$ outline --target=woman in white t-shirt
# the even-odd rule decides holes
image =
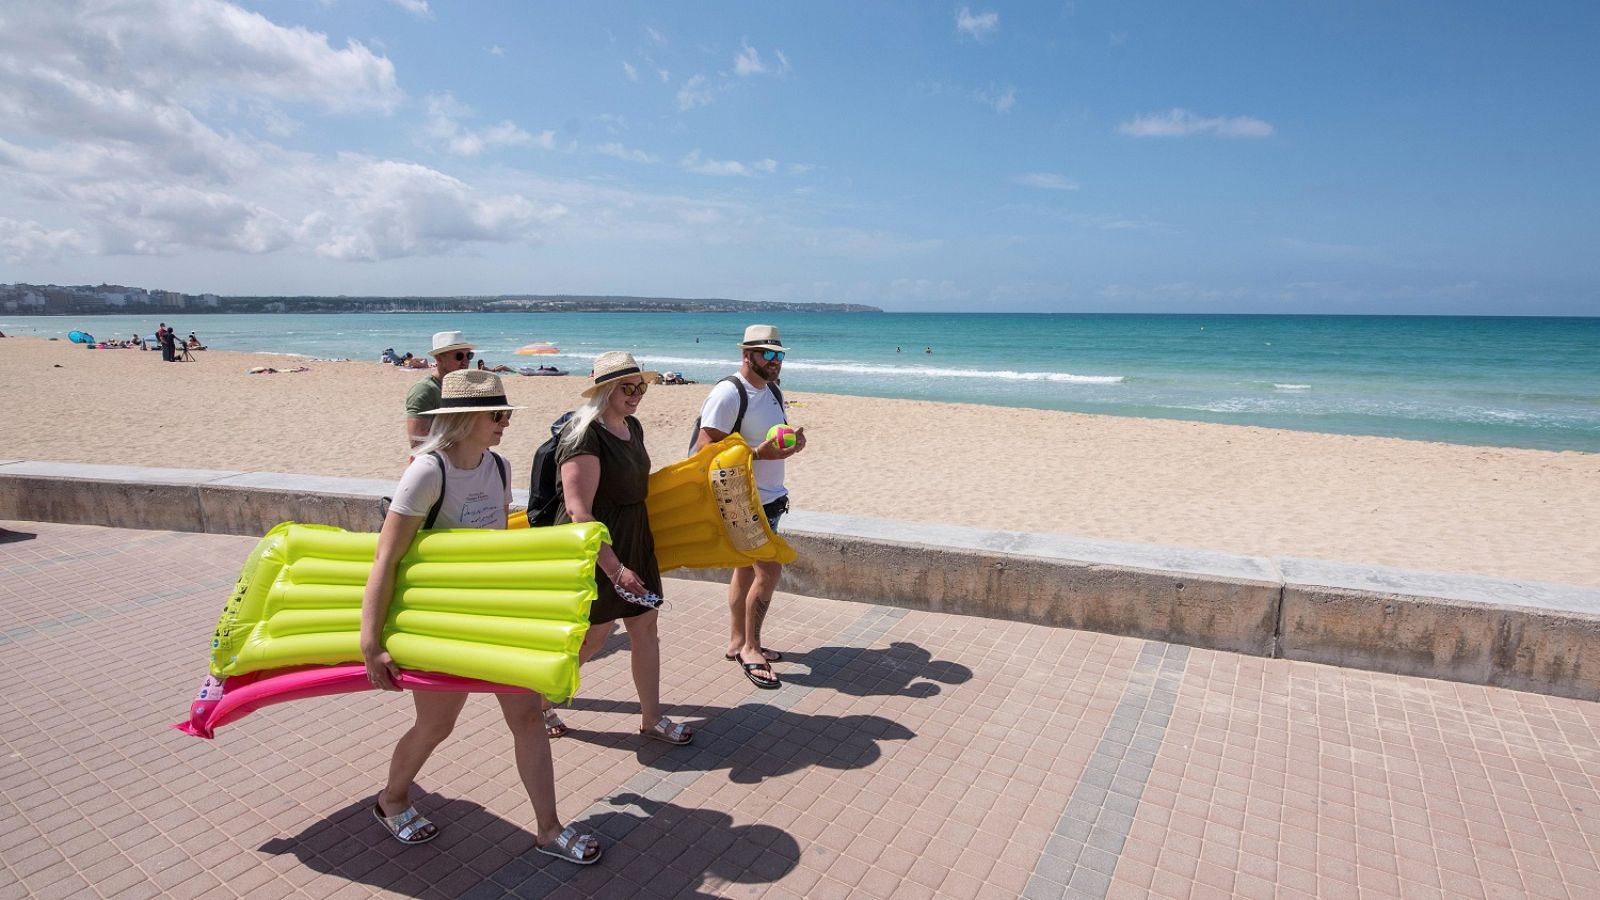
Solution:
[[[515,407],[508,405],[501,379],[491,372],[466,370],[449,373],[441,380],[441,408],[422,413],[434,417],[428,438],[414,450],[414,459],[404,474],[380,532],[375,563],[367,583],[362,607],[361,648],[370,681],[381,690],[398,690],[399,670],[383,645],[383,627],[393,597],[397,564],[423,526],[505,529],[511,493],[504,460],[489,449],[500,442]],[[551,749],[542,721],[539,694],[496,694],[513,737],[517,770],[529,792],[537,822],[536,849],[577,865],[594,863],[601,854],[598,837],[562,825],[557,812]],[[449,735],[465,703],[466,693],[412,692],[417,714],[413,725],[399,741],[391,758],[386,786],[376,798],[373,814],[399,842],[421,844],[436,837],[439,829],[419,813],[409,801],[409,787],[435,748]]]

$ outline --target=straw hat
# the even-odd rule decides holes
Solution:
[[[483,370],[468,369],[449,373],[443,377],[441,384],[441,405],[438,409],[421,412],[426,415],[523,409],[527,407],[509,405],[501,379],[494,373]]]
[[[742,344],[742,350],[765,350],[784,351],[785,349],[779,338],[779,331],[777,326],[758,324],[747,327]]]
[[[632,355],[622,351],[611,351],[602,354],[596,358],[593,376],[593,385],[585,389],[581,395],[586,398],[592,397],[607,384],[622,378],[638,374],[648,383],[658,377],[660,373],[653,371],[642,371]]]
[[[465,341],[462,331],[446,331],[433,334],[431,349],[429,355],[436,357],[443,353],[460,350],[475,350],[475,345]]]

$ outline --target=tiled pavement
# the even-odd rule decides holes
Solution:
[[[663,622],[665,698],[702,729],[691,748],[647,744],[634,735],[636,708],[621,636],[584,671],[584,691],[565,714],[575,733],[555,743],[562,814],[610,835],[602,863],[583,870],[531,853],[530,812],[494,702],[478,697],[422,775],[418,803],[444,827],[437,842],[409,849],[388,840],[366,811],[394,739],[408,723],[406,698],[368,694],[295,702],[257,712],[206,743],[171,730],[200,680],[207,637],[251,539],[0,521],[0,614],[0,897],[382,896],[1087,897],[1600,897],[1600,705],[1517,692],[1227,654],[1088,633],[779,595],[767,643],[787,652],[782,691],[757,691],[723,658],[723,594],[718,586],[672,581]]]

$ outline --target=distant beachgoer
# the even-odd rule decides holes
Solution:
[[[195,332],[191,332],[186,340],[186,348],[192,350],[201,350],[205,349],[196,335]]]
[[[620,618],[629,636],[633,678],[639,700],[641,735],[670,744],[689,744],[694,734],[684,723],[675,723],[662,713],[660,702],[660,646],[657,608],[641,602],[652,595],[658,598],[664,592],[646,505],[650,467],[643,428],[634,415],[656,373],[642,370],[630,353],[612,350],[597,357],[593,384],[581,392],[585,399],[563,431],[557,450],[558,473],[556,523],[599,521],[606,526],[612,539],[601,548],[597,562],[596,597],[591,606],[590,625],[580,652],[580,662],[598,652]],[[546,732],[554,738],[566,733],[567,727],[549,707],[544,712]]]
[[[477,371],[487,371],[495,373],[514,373],[516,370],[509,366],[504,364],[498,364],[491,367],[486,365],[485,360],[478,358],[476,364]]]
[[[925,348],[925,353],[929,354],[933,353],[931,346]]]
[[[774,531],[789,508],[789,496],[784,480],[784,461],[807,447],[803,429],[795,430],[795,446],[781,449],[776,440],[766,438],[771,427],[788,422],[777,385],[786,353],[775,325],[751,325],[746,329],[741,347],[743,362],[732,380],[720,380],[711,390],[701,410],[701,427],[694,446],[696,450],[727,437],[731,433],[739,433],[755,454],[753,467],[764,514]],[[770,663],[782,660],[781,654],[761,646],[761,630],[782,572],[782,564],[760,560],[751,566],[735,569],[729,585],[730,635],[726,659],[739,662],[747,678],[759,688],[774,689],[782,686]]]
[[[173,353],[169,346],[168,337],[169,330],[163,321],[158,326],[155,336],[158,345],[161,351],[163,361],[173,361]]]
[[[898,345],[896,348],[896,353],[900,353],[902,352],[902,348]]]
[[[426,411],[439,408],[442,379],[448,374],[468,368],[473,358],[475,346],[465,340],[461,331],[444,331],[433,334],[431,354],[437,363],[434,372],[413,386],[406,397],[406,429],[410,447],[414,448],[427,439],[432,422]],[[408,352],[404,365],[408,368],[427,368],[425,361],[413,360]]]
[[[386,348],[380,356],[380,363],[387,364],[393,364],[397,362],[398,358],[393,348]]]
[[[132,338],[130,345],[135,346],[142,351],[146,349],[145,343],[141,335],[135,333]]]
[[[397,692],[400,671],[385,646],[384,624],[395,595],[396,567],[437,502],[439,528],[505,529],[512,493],[504,460],[489,448],[498,445],[516,407],[509,405],[501,379],[490,373],[466,370],[466,343],[458,332],[443,332],[435,336],[435,355],[461,354],[460,367],[449,372],[431,393],[439,394],[435,406],[417,411],[431,427],[399,484],[380,531],[375,560],[364,588],[359,646],[373,687]],[[554,769],[549,739],[541,725],[541,696],[534,693],[496,695],[513,742],[515,766],[535,811],[537,851],[583,866],[598,861],[602,849],[596,836],[562,824],[558,813]],[[389,763],[386,782],[374,801],[372,813],[397,842],[408,845],[430,842],[440,831],[410,801],[410,786],[433,752],[453,729],[470,694],[414,692],[415,722],[398,740]]]
[[[167,328],[161,338],[163,357],[163,361],[171,361],[175,362],[179,361],[176,355],[177,341],[174,329]]]

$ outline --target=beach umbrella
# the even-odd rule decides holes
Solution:
[[[514,351],[514,355],[559,355],[561,351],[551,343],[535,343],[526,345]]]

